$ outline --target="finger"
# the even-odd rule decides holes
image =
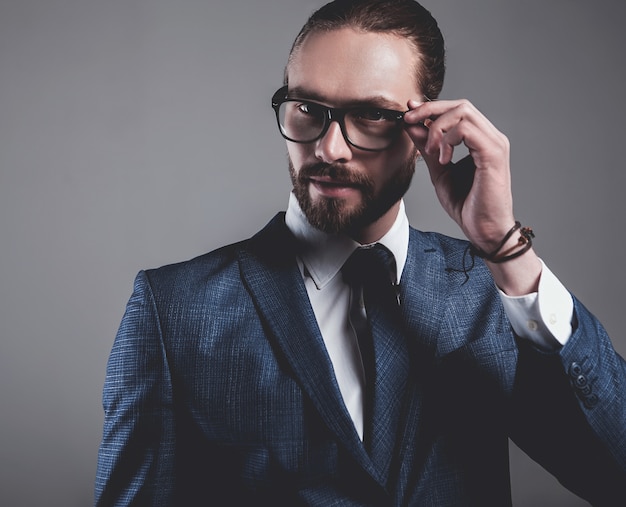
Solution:
[[[438,153],[440,158],[440,162],[445,164],[451,160],[453,155],[454,147],[462,141],[458,136],[452,137],[451,135],[447,143],[444,140],[447,132],[455,127],[459,122],[463,120],[463,112],[458,109],[464,101],[440,101],[436,107],[432,107],[430,103],[420,103],[414,100],[408,102],[409,110],[405,115],[405,123],[413,125],[423,125],[428,131],[427,143],[423,143],[424,133],[415,132],[412,136],[417,145],[421,141],[421,147],[428,153],[433,154]]]
[[[422,148],[423,154],[427,154],[438,159],[439,163],[444,165],[452,159],[455,147],[463,142],[464,137],[459,121],[453,121],[445,122],[437,120],[431,122],[428,129],[428,135],[425,143]]]
[[[459,122],[451,124],[449,128],[446,126],[441,127],[435,123],[431,125],[429,138],[424,150],[426,153],[439,154],[439,163],[445,165],[451,162],[454,154],[455,148],[463,144],[468,144],[467,139],[472,137],[472,131],[476,129],[466,120],[461,119]]]
[[[405,112],[404,119],[406,125],[415,125],[419,126],[423,128],[427,128],[427,121],[431,121],[428,119],[424,120],[420,118],[414,114],[410,114],[417,109],[424,103],[416,100],[409,100],[407,104],[408,108],[408,112]]]
[[[423,123],[419,123],[414,125],[405,125],[404,129],[407,133],[418,150],[422,151],[428,140],[429,132]]]
[[[483,156],[489,158],[506,152],[506,144],[504,135],[497,130],[484,116],[474,109],[467,110],[465,106],[461,106],[447,112],[435,120],[429,127],[429,137],[424,149],[425,153],[440,153],[440,161],[445,164],[451,160],[455,147],[464,144],[473,153],[479,153]]]
[[[464,143],[480,164],[489,160],[495,161],[500,155],[506,155],[508,142],[505,136],[477,109],[468,100],[420,102],[414,99],[408,102],[409,110],[405,114],[405,123],[415,125],[423,123],[428,129],[428,140],[422,146],[422,155],[437,155],[440,163],[444,165],[451,161],[456,147]]]
[[[404,128],[418,150],[422,150],[427,141],[429,133],[427,127],[423,121],[411,121],[413,120],[406,121],[406,112],[405,115],[405,123]],[[407,104],[409,108],[409,111],[418,107],[422,104],[415,100],[410,100]]]
[[[446,169],[446,166],[442,165],[439,161],[439,157],[423,153],[422,157],[425,162],[428,169],[431,181],[435,185]]]
[[[464,105],[473,107],[470,102],[464,99],[458,100],[443,100],[420,102],[412,99],[408,101],[409,110],[405,114],[405,120],[410,123],[415,123],[422,122],[428,118],[435,120],[442,115],[459,107]]]
[[[407,104],[408,110],[405,112],[404,119],[407,124],[422,124],[427,121],[431,121],[435,119],[440,115],[444,113],[447,109],[439,107],[435,108],[433,107],[431,102],[420,102],[416,100],[409,100]]]

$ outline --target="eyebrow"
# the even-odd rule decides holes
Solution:
[[[388,109],[392,110],[403,111],[403,109],[398,103],[383,96],[375,96],[367,97],[356,99],[341,101],[337,107],[345,108],[346,107],[372,107],[382,109]],[[315,92],[302,87],[295,87],[288,89],[288,97],[303,100],[318,102],[324,105],[330,104],[327,98]]]

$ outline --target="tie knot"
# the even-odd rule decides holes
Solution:
[[[342,268],[342,272],[345,282],[354,287],[365,285],[372,283],[376,285],[385,286],[395,285],[397,276],[395,259],[391,251],[379,242],[374,245],[366,247],[361,247],[354,251]]]

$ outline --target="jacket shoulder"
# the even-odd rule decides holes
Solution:
[[[159,292],[163,293],[196,290],[209,286],[227,288],[233,288],[241,282],[240,269],[240,261],[243,257],[252,256],[263,262],[277,261],[277,252],[285,252],[284,244],[289,240],[290,235],[284,223],[284,212],[276,215],[263,229],[251,237],[219,248],[191,259],[142,271],[156,296]]]

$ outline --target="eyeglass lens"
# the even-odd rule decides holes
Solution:
[[[400,121],[397,113],[375,108],[353,108],[345,111],[342,123],[344,134],[350,143],[357,147],[373,150],[381,150],[390,146],[397,136],[400,129]],[[323,134],[330,122],[328,108],[314,103],[288,100],[281,104],[279,110],[279,122],[284,135],[292,141],[304,143],[316,140]]]

